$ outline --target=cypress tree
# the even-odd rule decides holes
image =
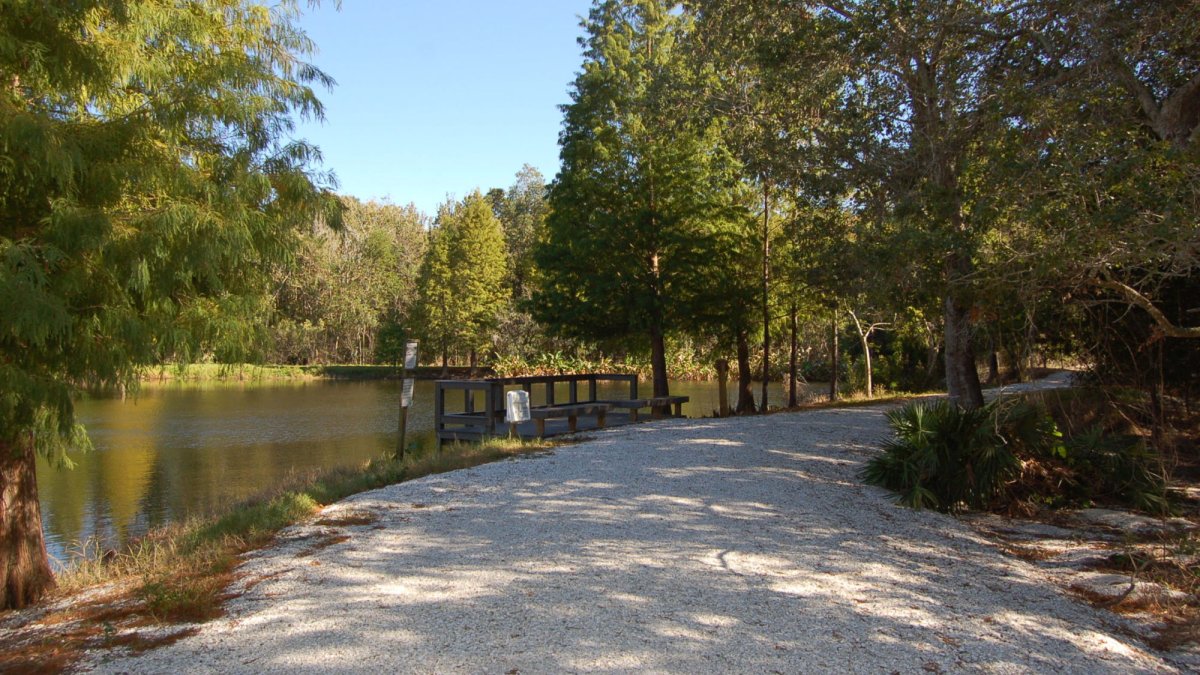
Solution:
[[[21,607],[38,599],[53,582],[43,542],[34,471],[37,451],[62,460],[67,449],[86,446],[86,437],[74,420],[73,398],[79,385],[133,386],[140,366],[209,352],[234,357],[254,349],[268,305],[268,270],[289,258],[298,228],[321,215],[336,220],[341,211],[310,165],[317,151],[306,144],[287,140],[294,113],[319,116],[322,109],[310,85],[330,83],[326,76],[301,60],[312,46],[295,25],[297,7],[290,1],[269,8],[248,0],[80,0],[68,3],[14,0],[0,14],[0,325],[0,551],[0,608]]]
[[[609,0],[597,3],[586,21],[585,62],[574,84],[560,137],[562,169],[550,189],[546,234],[534,253],[542,275],[533,303],[535,317],[561,334],[578,337],[632,339],[650,345],[654,396],[668,396],[664,338],[673,331],[693,330],[711,314],[712,302],[724,289],[715,265],[725,224],[740,216],[730,203],[737,177],[730,157],[721,144],[717,126],[694,115],[684,93],[703,85],[698,74],[688,67],[682,47],[691,27],[689,16],[672,11],[676,3],[659,0]]]
[[[418,311],[418,332],[441,355],[445,370],[451,351],[466,350],[473,355],[488,345],[495,330],[499,316],[509,297],[507,283],[508,265],[503,230],[487,198],[477,191],[458,204],[446,204],[441,209],[420,274],[420,295]]]

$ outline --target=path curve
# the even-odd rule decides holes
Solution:
[[[886,434],[884,407],[871,407],[716,420],[679,420],[614,429],[549,455],[496,463],[367,492],[325,509],[324,519],[368,512],[378,519],[372,524],[341,527],[311,525],[288,529],[278,544],[248,559],[244,595],[230,603],[228,617],[205,625],[197,635],[137,657],[112,656],[94,665],[99,672],[317,673],[322,672],[764,672],[1171,672],[1173,667],[1126,635],[1120,619],[1067,596],[1027,563],[1004,556],[954,517],[898,508],[882,490],[862,485],[855,475]]]

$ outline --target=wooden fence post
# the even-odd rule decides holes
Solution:
[[[729,413],[727,386],[729,371],[729,365],[728,360],[722,359],[716,361],[716,368],[718,376],[719,390],[719,413],[720,417],[727,417]]]

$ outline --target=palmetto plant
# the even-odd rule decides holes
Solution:
[[[1048,416],[1041,408],[1023,401],[993,403],[969,411],[946,400],[930,403],[919,403],[889,412],[887,416],[895,436],[884,444],[884,453],[870,460],[861,475],[866,482],[883,487],[897,494],[899,503],[914,508],[931,508],[943,511],[986,508],[1020,474],[1023,454],[1062,453],[1061,436]]]

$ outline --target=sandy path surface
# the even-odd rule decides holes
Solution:
[[[611,430],[546,456],[502,462],[360,494],[325,511],[326,520],[370,513],[370,525],[293,527],[276,546],[255,554],[245,566],[247,592],[230,603],[228,617],[202,626],[199,634],[138,657],[111,656],[94,666],[101,672],[472,672],[499,673],[579,672],[1068,672],[1091,673],[1173,670],[1122,630],[1120,620],[1064,595],[1032,566],[999,553],[953,517],[898,508],[883,491],[862,485],[855,475],[887,432],[882,408],[860,408],[720,420],[679,420]]]

